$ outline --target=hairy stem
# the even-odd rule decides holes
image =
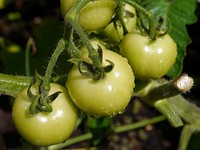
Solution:
[[[77,0],[73,7],[72,8],[66,16],[65,19],[65,25],[70,24],[72,27],[76,32],[79,36],[81,40],[88,50],[89,56],[90,60],[91,58],[92,63],[96,68],[101,69],[101,63],[98,58],[98,52],[95,50],[94,49],[91,44],[89,39],[84,31],[81,27],[78,22],[78,18],[81,10],[85,5],[91,1],[92,0]]]
[[[32,79],[31,77],[19,76],[10,75],[2,74],[0,72],[0,94],[3,94],[15,97],[19,94],[22,90],[30,85]]]
[[[65,42],[63,38],[62,37],[59,41],[57,46],[55,50],[52,55],[47,67],[44,78],[43,77],[43,82],[41,88],[43,92],[47,92],[42,94],[46,94],[45,95],[44,97],[48,95],[48,91],[50,90],[50,80],[52,76],[52,73],[58,59],[58,58],[62,52],[65,48]]]

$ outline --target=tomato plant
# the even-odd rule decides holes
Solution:
[[[81,11],[79,18],[79,23],[84,30],[90,32],[97,32],[106,26],[110,21],[115,11],[115,9],[117,5],[115,1],[113,0],[100,0],[96,1],[93,1],[88,3]],[[69,12],[71,6],[72,6],[75,1],[63,0],[61,0],[61,11],[64,17],[68,10]]]
[[[143,36],[141,33],[135,32],[126,35],[121,44],[121,46],[120,53],[129,60],[130,65],[131,65],[137,79],[153,79],[160,78],[166,74],[171,68],[174,64],[177,56],[177,48],[176,44],[172,38],[168,35],[166,35],[159,37],[154,41],[150,40],[147,36]]]
[[[16,98],[14,102],[12,114],[14,123],[16,127],[16,128],[22,137],[34,145],[41,146],[45,146],[49,145],[63,142],[70,136],[73,131],[74,130],[77,118],[77,108],[74,106],[69,97],[67,91],[63,86],[53,83],[51,83],[51,89],[49,94],[52,94],[56,92],[61,92],[58,96],[52,103],[53,110],[51,113],[45,112],[39,112],[39,113],[35,115],[31,115],[29,112],[29,108],[31,104],[31,102],[28,97],[27,94],[27,88],[22,91]],[[32,87],[31,91],[35,92],[36,88]]]
[[[199,75],[186,69],[191,68],[197,71],[196,66],[197,62],[187,65],[188,57],[193,60],[200,56],[192,49],[199,47],[198,38],[199,24],[190,28],[189,24],[195,23],[197,19],[195,13],[199,14],[197,7],[198,3],[194,0],[174,0],[170,1],[164,0],[157,1],[149,0],[82,0],[38,1],[27,1],[1,0],[0,5],[0,25],[1,29],[0,44],[0,143],[0,149],[45,149],[50,150],[70,148],[74,144],[73,148],[80,148],[79,142],[89,140],[80,146],[97,148],[103,144],[105,149],[144,149],[153,149],[157,146],[161,149],[179,149],[184,150],[193,149],[193,138],[197,139],[198,150],[199,148],[198,138],[192,135],[200,131],[200,110],[198,106],[191,103],[200,98],[193,95],[193,89],[199,87]],[[176,127],[181,127],[172,138],[167,139],[164,133],[173,133]],[[164,127],[159,125],[159,136],[157,132],[157,128],[154,124],[165,120]],[[20,135],[23,139],[17,138],[11,142],[9,137],[10,132],[18,137]],[[193,48],[193,43],[187,48],[192,39],[196,44]],[[123,132],[126,136],[116,135]],[[47,62],[47,67],[43,66],[44,61]],[[194,31],[189,34],[188,29]],[[161,141],[168,143],[163,145]],[[191,33],[195,35],[190,38]],[[186,100],[189,96],[190,101]],[[76,132],[72,131],[76,128]]]

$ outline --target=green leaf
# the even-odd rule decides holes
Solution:
[[[90,132],[92,132],[93,136],[93,145],[97,145],[101,142],[102,138],[103,138],[109,133],[111,126],[112,122],[112,118],[108,117],[104,117],[95,119],[88,117],[87,124],[87,126]]]
[[[177,44],[178,50],[178,55],[176,61],[176,62],[169,72],[168,71],[168,76],[172,77],[172,78],[176,77],[181,73],[183,65],[183,60],[186,54],[186,49],[187,45],[191,42],[191,40],[188,34],[186,26],[187,25],[195,23],[197,20],[197,18],[194,12],[196,8],[197,2],[196,0],[143,0],[141,4],[148,10],[154,14],[155,16],[154,20],[157,20],[162,16],[164,20],[164,28],[166,25],[169,18],[171,25],[169,32],[169,33],[174,40]]]

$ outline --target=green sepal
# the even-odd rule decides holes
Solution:
[[[106,61],[110,63],[111,64],[104,67],[104,71],[107,73],[111,71],[112,71],[112,70],[114,67],[114,63],[111,61],[106,59]]]
[[[89,63],[88,62],[80,61],[78,65],[79,72],[84,76],[89,77],[87,78],[92,78],[93,79],[94,78],[94,74],[95,70],[93,66]]]
[[[52,94],[53,95],[48,96],[47,101],[48,104],[53,102],[59,95],[60,94],[63,92],[58,91]]]

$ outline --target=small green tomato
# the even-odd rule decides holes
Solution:
[[[39,146],[46,146],[63,142],[70,136],[73,131],[75,127],[77,118],[78,118],[77,113],[77,109],[73,104],[70,99],[67,92],[66,88],[58,84],[52,83],[49,85],[51,86],[50,95],[56,92],[61,92],[58,96],[51,104],[53,110],[51,113],[45,112],[41,112],[32,116],[29,112],[29,108],[31,104],[31,102],[28,97],[27,94],[27,88],[22,91],[16,98],[14,102],[12,114],[14,124],[15,124],[17,130],[22,137],[29,142],[34,145]],[[35,92],[36,90],[33,86],[30,91]]]
[[[120,48],[120,52],[123,56],[127,58],[132,68],[136,78],[139,79],[153,79],[160,78],[166,74],[171,68],[174,64],[176,60],[177,52],[177,46],[173,39],[167,34],[157,38],[155,41],[151,41],[148,36],[144,36],[140,34],[142,33],[137,32],[133,32],[135,33],[130,33],[125,36],[121,43]]]

